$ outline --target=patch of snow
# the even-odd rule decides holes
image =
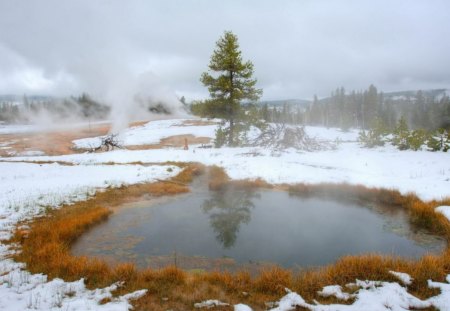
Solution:
[[[450,221],[450,206],[439,206],[438,208],[437,206],[435,210],[438,212],[441,213]]]
[[[164,120],[152,121],[142,126],[138,126],[127,129],[119,133],[118,138],[123,146],[158,144],[160,140],[172,136],[193,134],[198,137],[207,137],[211,138],[215,137],[215,131],[218,125],[187,126],[182,123],[191,119],[173,119],[171,120]],[[73,142],[76,148],[81,149],[89,149],[100,145],[102,137],[94,137],[92,138],[87,138],[75,140]]]
[[[19,156],[41,156],[46,154],[42,151],[38,150],[26,150],[28,151],[24,151],[17,154]]]
[[[221,306],[229,306],[229,304],[228,303],[224,303],[218,300],[207,300],[199,303],[195,303],[194,306],[196,308],[211,308]]]
[[[60,279],[55,279],[48,281],[46,276],[41,274],[31,274],[23,269],[22,265],[15,263],[10,260],[2,260],[0,268],[0,309],[5,310],[18,311],[30,309],[37,310],[64,310],[73,311],[96,310],[106,310],[117,311],[127,310],[131,308],[129,301],[143,296],[146,292],[141,290],[122,296],[113,298],[112,294],[121,284],[117,283],[105,288],[92,290],[86,288],[83,279],[73,282],[66,282]],[[105,298],[110,298],[111,302],[100,305],[99,302]]]
[[[234,306],[234,311],[252,311],[252,309],[248,306],[244,304],[237,304],[235,305]]]
[[[279,305],[275,308],[271,309],[271,311],[287,311],[294,310],[296,306],[308,308],[309,304],[307,304],[303,298],[299,295],[297,293],[291,292],[286,295],[277,303]]]
[[[289,311],[293,310],[298,306],[314,311],[352,311],[369,310],[374,311],[399,310],[409,310],[412,308],[426,308],[435,305],[430,301],[423,301],[413,296],[407,292],[406,288],[396,283],[372,281],[358,281],[353,284],[349,284],[349,286],[357,286],[360,288],[355,294],[355,302],[350,305],[337,304],[325,305],[319,303],[313,304],[306,303],[302,297],[296,293],[291,292],[286,295],[279,301],[278,306],[270,311]],[[446,295],[447,303],[450,296]],[[437,285],[435,286],[442,286],[441,282]]]
[[[411,284],[413,280],[409,274],[400,272],[390,271],[388,272],[393,275],[399,279],[404,285],[411,285]]]
[[[450,311],[450,283],[450,275],[447,275],[446,279],[447,283],[434,282],[430,280],[428,282],[428,286],[431,288],[436,288],[440,290],[441,291],[439,295],[429,298],[428,300],[433,306],[437,308],[441,311]]]
[[[347,300],[354,297],[354,295],[342,291],[342,287],[338,285],[332,285],[330,286],[324,286],[322,290],[318,292],[319,295],[325,297],[329,297],[333,296],[341,300]]]

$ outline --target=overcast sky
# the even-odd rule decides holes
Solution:
[[[0,93],[71,95],[85,91],[97,96],[120,93],[122,85],[139,83],[152,92],[172,92],[189,100],[207,97],[207,92],[198,79],[206,69],[216,42],[225,30],[231,30],[238,36],[244,60],[251,60],[254,64],[258,86],[264,90],[264,99],[310,98],[315,94],[324,97],[339,85],[349,89],[366,89],[371,82],[384,91],[438,88],[450,88],[450,0],[429,0],[325,1],[318,0],[264,1],[163,0],[159,1],[61,1],[0,0]]]

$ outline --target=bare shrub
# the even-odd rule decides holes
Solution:
[[[107,151],[114,150],[114,148],[124,149],[122,148],[124,148],[119,139],[118,138],[118,134],[110,134],[103,137],[99,145],[92,148],[91,152],[93,152],[105,149]]]
[[[308,136],[303,126],[287,126],[284,124],[275,124],[267,126],[259,135],[250,145],[256,146],[260,146],[278,150],[282,150],[290,148],[306,151],[315,151],[333,149],[337,146],[334,144],[328,142],[320,141],[315,138]]]

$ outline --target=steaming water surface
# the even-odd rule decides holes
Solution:
[[[379,253],[411,257],[418,257],[428,252],[440,252],[445,244],[442,239],[424,232],[414,230],[408,222],[406,213],[401,209],[364,206],[315,198],[304,199],[290,195],[285,192],[269,190],[247,191],[232,190],[223,192],[216,192],[203,189],[192,193],[166,199],[158,204],[151,201],[132,204],[120,209],[106,222],[96,227],[84,235],[73,248],[74,254],[101,257],[111,261],[132,261],[143,267],[161,267],[172,263],[187,269],[235,269],[239,267],[255,268],[262,267],[267,263],[274,263],[287,267],[323,265],[335,261],[340,257],[348,254]]]

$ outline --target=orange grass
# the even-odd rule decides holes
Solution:
[[[123,263],[113,267],[98,259],[73,256],[70,252],[70,247],[77,238],[92,226],[106,219],[111,212],[109,208],[139,198],[146,193],[156,196],[186,192],[188,188],[183,185],[191,181],[194,176],[205,171],[204,167],[198,164],[192,164],[187,166],[180,174],[172,179],[172,183],[163,182],[151,184],[143,184],[111,189],[98,193],[89,200],[66,206],[58,210],[51,210],[46,217],[37,218],[29,223],[30,229],[26,231],[18,229],[11,241],[20,244],[22,250],[14,255],[14,260],[27,263],[27,269],[35,273],[46,273],[50,278],[59,277],[69,281],[84,277],[88,286],[92,288],[105,286],[117,281],[124,281],[125,285],[116,292],[119,294],[145,288],[149,291],[146,295],[133,303],[136,310],[145,310],[192,309],[195,302],[213,298],[232,303],[247,303],[255,310],[266,310],[264,302],[278,300],[284,293],[284,288],[287,287],[297,292],[310,302],[315,299],[323,303],[337,302],[336,299],[319,297],[316,293],[324,286],[334,284],[344,285],[359,279],[399,281],[388,272],[391,270],[409,273],[415,280],[408,288],[411,293],[421,298],[425,298],[437,294],[436,290],[427,288],[427,280],[444,281],[446,275],[450,273],[450,249],[445,250],[441,255],[427,255],[415,261],[373,254],[343,257],[334,264],[327,266],[295,272],[275,266],[264,270],[258,276],[252,277],[249,272],[242,271],[234,273],[220,272],[187,273],[173,266],[158,270],[149,269],[139,270],[131,263]],[[288,187],[291,194],[306,196],[324,196],[336,199],[351,200],[396,206],[408,209],[413,223],[448,238],[450,237],[450,223],[440,214],[433,211],[435,207],[442,204],[450,205],[450,200],[442,201],[423,202],[413,194],[402,196],[398,191],[340,184],[329,184],[313,185],[301,184]],[[263,181],[230,181],[225,172],[219,167],[209,167],[209,188],[216,190],[235,184],[241,187],[271,187]],[[229,307],[216,310],[231,310]]]
[[[223,190],[228,187],[235,187],[241,189],[271,188],[274,186],[270,184],[259,178],[254,180],[245,179],[243,180],[231,180],[224,170],[220,167],[214,165],[208,168],[208,181],[209,189],[215,191]]]
[[[230,179],[223,169],[219,167],[214,165],[214,166],[209,167],[208,172],[209,183],[208,184],[210,190],[222,190],[228,184]]]

